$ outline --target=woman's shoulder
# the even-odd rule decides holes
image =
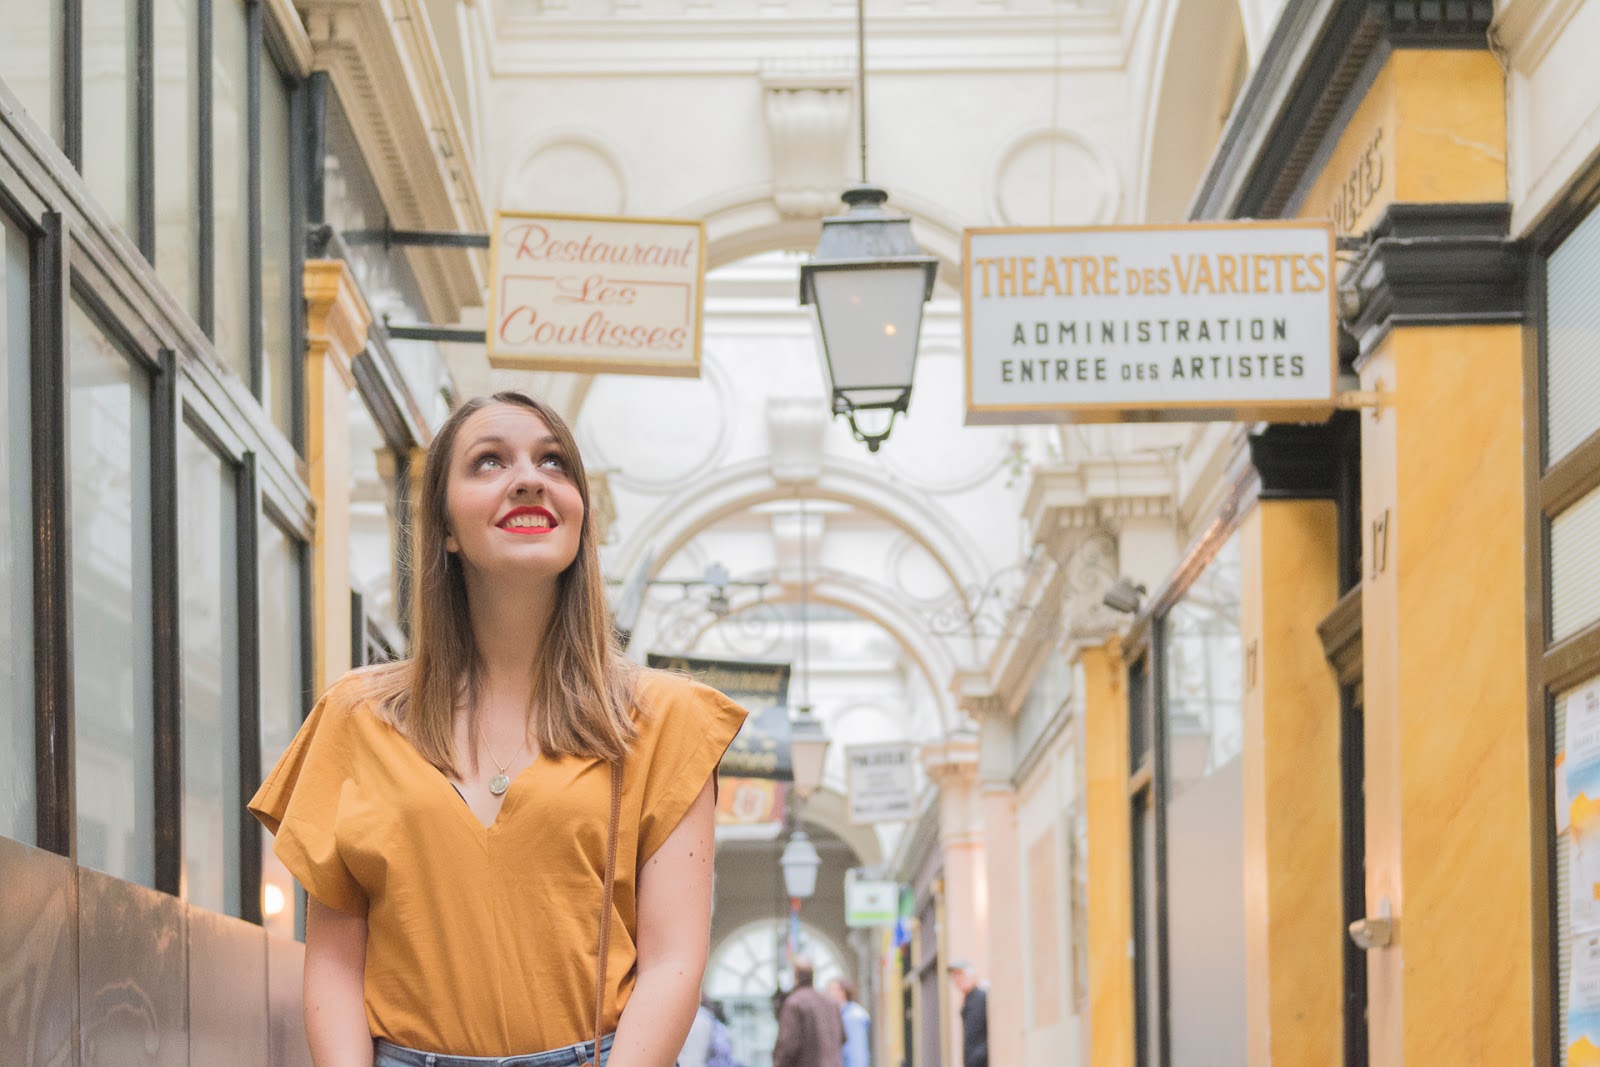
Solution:
[[[719,709],[725,707],[738,709],[738,705],[718,690],[680,672],[642,667],[638,671],[636,683],[636,704],[640,712],[647,717],[653,714],[670,714],[676,709],[684,706]]]
[[[394,697],[404,692],[408,684],[409,659],[363,666],[348,671],[327,688],[319,702],[324,721],[337,722],[358,728],[379,725],[392,725],[390,708]]]

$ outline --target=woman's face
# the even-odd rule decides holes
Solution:
[[[576,457],[568,457],[544,420],[531,410],[510,404],[495,404],[472,413],[462,425],[454,440],[447,482],[447,551],[459,554],[465,571],[507,579],[556,578],[576,559],[585,510],[572,470]]]

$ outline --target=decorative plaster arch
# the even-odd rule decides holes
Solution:
[[[666,562],[695,536],[727,517],[762,503],[795,498],[794,487],[775,481],[765,458],[739,462],[692,482],[661,502],[641,521],[612,564],[614,574],[632,575],[650,550],[655,552],[648,578],[657,576]],[[920,495],[833,458],[825,458],[820,480],[809,488],[808,498],[844,503],[873,514],[917,541],[935,560],[964,599],[967,590],[980,586],[987,576],[981,553],[962,528]]]
[[[818,219],[784,217],[777,211],[772,183],[762,183],[718,194],[682,207],[674,215],[704,220],[708,245],[708,269],[715,269],[764,252],[814,248],[819,232]],[[906,213],[912,220],[913,232],[924,251],[938,259],[940,280],[959,291],[962,225],[958,215],[914,195],[892,190],[890,206]]]
[[[950,683],[964,667],[946,643],[929,633],[925,622],[906,610],[903,601],[887,588],[855,575],[827,571],[816,576],[807,595],[808,603],[842,609],[880,627],[894,639],[913,662],[937,700],[936,710],[942,731],[948,733],[960,719],[951,694]],[[687,648],[694,649],[712,627],[723,620],[708,620],[694,632]],[[765,597],[759,603],[767,605],[797,603],[798,595],[786,594]],[[758,605],[753,603],[734,609],[727,619],[755,609]],[[772,572],[753,572],[750,579],[773,581]],[[647,640],[653,631],[641,630],[640,637]]]
[[[1203,113],[1205,108],[1215,108],[1229,87],[1228,77],[1241,49],[1248,49],[1244,30],[1249,13],[1242,10],[1241,0],[1169,0],[1151,71],[1139,176],[1138,204],[1140,221],[1165,222],[1186,219],[1195,188],[1203,174],[1227,116]],[[1194,41],[1217,41],[1219,48],[1196,48]]]

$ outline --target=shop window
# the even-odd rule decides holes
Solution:
[[[154,838],[151,496],[151,399],[148,379],[89,314],[73,302],[69,317],[68,398],[71,533],[73,678],[79,863],[130,881],[154,886]]]
[[[358,663],[372,662],[372,654],[404,648],[395,578],[397,557],[395,503],[398,477],[403,475],[359,391],[351,392],[348,402],[350,429],[350,526],[349,563],[352,583],[364,617],[357,621],[362,633]]]
[[[65,145],[63,49],[59,46],[64,36],[66,0],[32,0],[7,6],[4,34],[0,34],[0,78],[15,93],[34,122],[60,145]]]
[[[240,867],[239,611],[237,530],[239,501],[236,469],[186,425],[179,434],[179,527],[183,716],[181,733],[183,752],[183,879],[186,897],[193,905],[233,915],[241,914]]]
[[[200,68],[199,63],[199,0],[155,0],[153,11],[155,52],[154,59],[155,266],[161,282],[196,320],[200,322],[199,248],[200,236],[196,206],[199,201]]]
[[[1600,289],[1595,282],[1600,275],[1600,210],[1591,214],[1549,257],[1547,268],[1546,385],[1547,416],[1545,422],[1547,462],[1552,464],[1563,458],[1600,429],[1600,330]]]
[[[13,445],[0,456],[0,747],[0,835],[32,844],[36,838],[33,676],[31,450],[21,445],[30,439],[29,396],[31,337],[30,297],[31,293],[30,244],[23,233],[4,223],[4,257],[0,264],[0,397],[0,434]]]
[[[249,213],[251,206],[248,181],[250,100],[248,86],[250,66],[249,15],[243,0],[214,0],[212,6],[213,30],[212,82],[213,190],[213,310],[212,337],[217,357],[248,383],[252,383],[250,312],[250,244]]]
[[[262,401],[275,425],[290,441],[297,441],[295,384],[297,364],[301,356],[294,342],[295,307],[302,292],[292,246],[294,173],[292,147],[294,143],[290,89],[266,48],[260,55],[261,251],[261,289]]]
[[[1597,488],[1551,520],[1549,536],[1551,641],[1561,641],[1600,619],[1600,488]]]
[[[1534,521],[1543,526],[1543,551],[1531,553],[1529,583],[1547,593],[1546,611],[1539,616],[1529,669],[1550,713],[1544,745],[1552,758],[1545,799],[1550,827],[1545,839],[1551,879],[1548,902],[1548,925],[1556,964],[1550,1001],[1555,1010],[1549,1030],[1558,1039],[1554,1062],[1588,1062],[1600,1046],[1600,1015],[1571,1005],[1574,953],[1600,953],[1600,911],[1594,907],[1600,882],[1600,825],[1594,756],[1587,743],[1600,719],[1600,541],[1600,282],[1600,214],[1598,210],[1579,222],[1541,261],[1545,300],[1542,310],[1542,419],[1533,432],[1546,460],[1533,487]]]
[[[138,96],[136,92],[139,0],[97,0],[82,4],[83,90],[82,172],[96,198],[112,219],[137,242],[138,202]]]
[[[260,651],[261,704],[260,709],[260,765],[264,773],[274,766],[293,738],[307,711],[308,671],[306,661],[306,569],[304,545],[268,515],[259,520]],[[291,875],[272,852],[271,837],[263,835],[261,916],[268,931],[294,937],[301,926],[304,900]]]
[[[1169,780],[1173,798],[1181,794],[1189,785],[1215,774],[1241,754],[1243,737],[1243,699],[1240,624],[1240,556],[1237,536],[1229,540],[1164,620],[1165,697]]]

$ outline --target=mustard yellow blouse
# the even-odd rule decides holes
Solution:
[[[485,829],[448,779],[360,699],[360,682],[347,677],[326,693],[248,807],[275,836],[274,851],[311,896],[325,905],[369,920],[364,999],[371,1033],[404,1046],[462,1056],[504,1056],[548,1050],[592,1039],[598,941],[610,792],[610,770],[598,760],[542,756],[513,780],[496,821]],[[675,675],[645,673],[634,712],[641,733],[625,762],[604,1030],[613,1031],[636,981],[637,873],[680,822],[744,721],[745,711],[713,689]]]

